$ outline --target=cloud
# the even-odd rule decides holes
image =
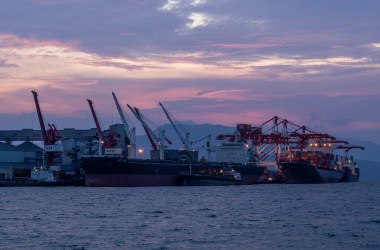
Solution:
[[[112,122],[113,105],[110,91],[115,90],[123,101],[140,107],[155,110],[157,101],[168,101],[185,120],[226,123],[263,121],[276,113],[304,123],[313,112],[319,115],[321,123],[316,119],[311,121],[323,129],[329,129],[353,131],[355,126],[365,126],[352,122],[356,119],[364,124],[374,126],[378,123],[379,69],[380,65],[378,36],[380,3],[373,1],[364,3],[352,0],[346,0],[344,9],[339,1],[328,5],[315,1],[307,3],[300,1],[288,3],[271,0],[266,1],[226,0],[215,1],[195,0],[143,1],[67,0],[21,0],[4,2],[0,11],[0,92],[3,99],[0,111],[6,113],[33,112],[33,106],[30,90],[35,89],[40,93],[45,112],[59,116],[74,114],[86,115],[88,110],[85,98],[94,98],[100,115]]]
[[[211,46],[215,47],[231,49],[257,49],[269,47],[278,46],[278,44],[211,44]]]
[[[171,11],[178,7],[178,5],[182,2],[179,0],[167,0],[167,1],[162,7],[158,8],[165,11]]]
[[[198,13],[191,13],[189,17],[187,18],[191,20],[191,22],[187,23],[186,26],[189,29],[193,29],[206,26],[213,22],[213,18],[207,15],[208,14]]]
[[[2,59],[4,60],[0,60],[0,67],[17,67],[17,65],[15,64],[10,64],[5,61],[7,60]]]
[[[199,93],[196,95],[200,98],[208,98],[222,100],[247,100],[253,98],[249,95],[249,91],[242,89],[226,89],[228,90],[223,90],[207,91]]]

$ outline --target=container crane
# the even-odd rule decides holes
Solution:
[[[265,160],[271,153],[275,153],[276,163],[278,162],[282,149],[286,152],[298,151],[303,152],[307,150],[315,150],[317,149],[325,151],[331,151],[344,147],[338,145],[341,144],[345,145],[349,142],[342,140],[340,140],[333,136],[328,134],[318,132],[305,126],[298,125],[288,120],[275,116],[250,132],[247,136],[256,147],[263,147],[258,151],[260,156],[260,160]],[[269,128],[264,130],[264,126],[268,126],[269,124]]]
[[[44,144],[44,151],[47,157],[47,167],[50,168],[53,164],[56,157],[63,152],[63,148],[62,144],[57,143],[61,138],[61,136],[56,128],[57,127],[53,124],[48,124],[49,129],[47,130],[46,130],[41,110],[38,99],[38,95],[36,91],[31,91],[33,95],[36,108],[40,126]]]
[[[132,129],[131,129],[128,124],[125,117],[124,113],[114,92],[112,92],[112,93],[116,107],[117,107],[119,114],[124,126],[124,129],[126,133],[129,140],[130,149],[128,153],[128,156],[134,158],[136,157],[136,130],[134,126]]]
[[[104,154],[109,155],[120,155],[122,154],[121,150],[122,149],[117,147],[118,141],[117,135],[110,129],[108,134],[109,135],[105,136],[102,131],[96,114],[94,109],[92,100],[88,99],[87,99],[97,130],[98,133],[100,137],[102,148],[103,150],[104,148]],[[99,151],[102,152],[102,150]]]
[[[135,107],[131,107],[131,106],[127,104],[128,107],[131,111],[136,117],[142,125],[145,131],[153,149],[155,151],[159,150],[159,157],[160,159],[164,159],[164,152],[165,146],[162,140],[163,137],[169,144],[173,143],[165,136],[165,132],[163,131],[161,132],[159,137],[156,135],[150,127],[145,120],[144,116],[141,113],[139,109]]]
[[[174,122],[174,118],[173,117],[169,112],[160,101],[159,104],[164,112],[167,118],[173,127],[180,139],[183,145],[183,149],[188,151],[190,148],[189,132],[187,130],[184,136],[181,134],[178,128]]]

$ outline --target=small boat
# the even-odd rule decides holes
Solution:
[[[356,182],[359,180],[360,174],[360,170],[357,165],[354,161],[352,155],[350,159],[346,156],[343,161],[343,158],[340,163],[343,171],[343,176],[340,182]]]
[[[242,180],[240,172],[238,172],[232,169],[233,170],[220,170],[220,172],[216,173],[181,173],[180,175],[183,181],[183,185],[186,186],[217,186],[236,185],[240,185],[242,184]]]

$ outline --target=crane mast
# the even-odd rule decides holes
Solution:
[[[130,141],[130,149],[129,156],[133,158],[135,158],[136,154],[136,132],[135,128],[130,129],[130,128],[127,122],[122,109],[116,96],[114,92],[112,92],[115,104],[119,113],[119,115],[122,121],[127,135]]]
[[[168,111],[160,101],[159,104],[163,110],[166,116],[176,132],[180,139],[183,144],[183,146],[185,150],[189,150],[190,148],[189,133],[187,132],[185,136],[185,137],[181,134],[176,125],[174,122],[172,117]]]
[[[56,128],[57,127],[53,124],[48,124],[49,129],[48,131],[46,130],[41,110],[38,99],[38,95],[36,91],[31,91],[33,95],[36,108],[40,126],[42,135],[44,142],[44,150],[47,160],[47,165],[48,167],[52,166],[54,162],[54,158],[56,158],[59,154],[63,152],[63,148],[62,144],[58,144],[56,143],[61,137],[61,136]]]
[[[103,148],[106,155],[121,155],[122,153],[122,149],[117,147],[117,136],[110,128],[109,133],[106,138],[102,131],[96,114],[94,109],[92,100],[88,99],[87,99],[94,121],[96,125],[97,131],[101,139],[101,145],[102,147],[99,152],[103,152],[102,151]]]
[[[87,100],[90,107],[91,112],[96,126],[98,134],[99,134],[100,138],[103,141],[101,142],[105,142],[105,138],[103,133],[100,127],[99,121],[98,120],[94,109],[92,100],[88,99]]]
[[[128,103],[127,105],[128,107],[131,111],[136,117],[140,122],[142,125],[147,135],[153,149],[156,150],[157,150],[157,146],[155,142],[154,141],[155,140],[157,141],[158,139],[153,132],[146,123],[143,119],[141,115],[141,114],[137,108],[133,107],[131,107]],[[154,137],[154,140],[153,139]]]
[[[156,134],[153,131],[145,121],[143,116],[139,110],[138,108],[134,107],[133,108],[129,105],[127,105],[128,107],[140,122],[142,125],[145,131],[152,146],[154,151],[159,151],[159,159],[164,159],[164,155],[165,145],[163,142],[162,138],[166,140],[169,144],[173,143],[167,138],[166,139],[165,133],[163,130],[157,138]]]
[[[42,135],[44,142],[44,144],[48,143],[48,138],[44,123],[40,107],[38,99],[38,95],[36,91],[31,91],[33,95],[36,108],[38,117],[41,130]]]

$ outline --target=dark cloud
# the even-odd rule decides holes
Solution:
[[[179,5],[171,10],[163,10],[166,1],[58,1],[28,0],[12,1],[2,1],[0,12],[0,33],[14,33],[20,36],[54,40],[78,41],[83,49],[106,55],[132,54],[137,56],[148,53],[176,52],[215,51],[225,52],[225,48],[209,46],[216,43],[223,44],[277,44],[277,46],[258,49],[244,49],[245,56],[253,56],[259,54],[296,54],[305,57],[319,55],[329,56],[333,53],[345,53],[342,51],[329,49],[333,45],[340,45],[346,48],[373,42],[379,37],[372,30],[379,30],[380,17],[377,12],[380,7],[380,2],[373,0],[362,2],[353,0],[347,1],[321,1],[307,2],[299,0],[285,3],[274,1],[205,1],[205,4],[191,5],[189,1],[180,1]],[[207,25],[182,32],[184,27],[192,20],[188,19],[192,13],[200,13],[212,19]],[[235,52],[242,51],[236,48]]]

